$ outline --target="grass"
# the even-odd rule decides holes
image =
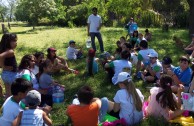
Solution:
[[[87,34],[86,27],[76,28],[72,28],[48,27],[42,26],[36,27],[36,30],[32,30],[32,27],[29,27],[21,23],[17,24],[12,24],[13,27],[9,31],[18,35],[18,45],[16,49],[16,57],[19,65],[19,63],[22,57],[26,54],[31,54],[37,51],[41,51],[45,53],[48,47],[56,47],[58,55],[65,58],[65,53],[68,46],[68,40],[75,40],[77,45],[83,47],[84,52],[86,55],[87,51],[85,44],[87,38]],[[105,96],[112,100],[118,88],[117,86],[113,86],[107,79],[106,74],[100,66],[98,75],[97,73],[94,77],[86,77],[85,74],[86,68],[85,59],[75,61],[68,61],[69,66],[80,71],[80,75],[69,74],[62,72],[56,75],[54,75],[54,79],[58,80],[61,84],[65,85],[66,89],[65,94],[65,102],[60,104],[55,104],[51,115],[54,125],[65,124],[67,117],[65,113],[67,105],[71,104],[74,95],[82,85],[90,85],[95,92],[95,96],[100,98]],[[186,44],[190,43],[188,37],[188,30],[182,29],[172,29],[168,32],[164,32],[159,28],[150,28],[149,30],[153,33],[153,38],[151,42],[149,42],[149,47],[154,48],[159,54],[159,60],[165,55],[171,56],[174,62],[173,63],[176,67],[178,59],[183,53],[184,55],[183,50],[177,48],[175,44],[172,39],[173,36],[176,36],[182,39]],[[116,41],[122,36],[126,36],[126,31],[122,28],[103,27],[101,31],[104,43],[105,50],[110,52],[114,52],[116,45]],[[148,86],[140,80],[134,80],[136,86],[141,90],[145,97],[146,100],[149,94],[149,90],[144,87]],[[140,125],[144,126],[157,125],[164,125],[159,121],[151,118],[142,122]],[[145,28],[140,28],[139,31],[144,33]],[[99,50],[98,42],[96,42],[98,50]],[[3,102],[1,100],[0,104],[1,106]],[[97,52],[97,56],[100,54]],[[2,35],[0,33],[0,38]]]

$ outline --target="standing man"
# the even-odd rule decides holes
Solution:
[[[88,18],[87,22],[88,24],[87,31],[88,29],[88,36],[91,36],[92,46],[92,48],[96,51],[95,38],[96,36],[99,42],[100,48],[101,53],[102,52],[104,52],[104,50],[103,43],[100,31],[100,29],[102,25],[102,21],[101,17],[97,14],[97,9],[95,6],[92,10],[93,15],[92,13]]]

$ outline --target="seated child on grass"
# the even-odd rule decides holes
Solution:
[[[181,115],[185,111],[180,109],[181,107],[181,93],[183,90],[183,86],[180,86],[178,89],[178,94],[177,92],[178,99],[177,99],[175,94],[172,93],[171,86],[173,82],[172,78],[169,76],[164,74],[164,75],[161,76],[160,81],[160,87],[153,87],[150,91],[151,96],[150,94],[148,101],[148,105],[145,109],[145,115],[148,116],[152,116],[158,118],[158,117],[162,117],[168,121],[177,117]]]
[[[25,110],[20,112],[19,114],[14,121],[13,120],[12,126],[28,125],[30,124],[32,126],[43,126],[45,123],[47,126],[51,126],[52,124],[52,122],[48,115],[48,113],[47,113],[42,110],[38,108],[38,104],[39,106],[41,102],[41,95],[38,91],[34,90],[32,90],[28,92],[25,98],[25,102],[28,107],[29,108]]]
[[[122,50],[121,43],[119,40],[116,42],[117,47],[114,53],[114,59],[116,60],[120,59],[120,54]]]
[[[0,125],[3,126],[11,126],[13,121],[17,116],[20,112],[21,111],[23,111],[24,110],[20,107],[19,102],[23,99],[25,98],[27,92],[32,88],[32,84],[28,81],[24,79],[20,78],[19,78],[15,80],[11,86],[11,92],[12,96],[8,97],[4,103],[2,107],[2,111],[0,119]]]
[[[82,54],[82,50],[80,49],[76,49],[76,45],[74,44],[77,43],[73,40],[70,40],[69,43],[69,47],[68,47],[66,52],[66,56],[68,60],[73,60],[80,59],[83,55]]]
[[[35,64],[32,70],[32,71],[36,76],[39,72],[39,66],[42,61],[44,58],[44,53],[42,52],[37,52],[34,54],[35,58]]]
[[[155,82],[160,78],[160,74],[162,71],[162,66],[160,62],[158,60],[158,54],[157,52],[153,52],[148,55],[148,56],[150,59],[150,63],[151,64],[147,65],[147,67],[145,71],[141,73],[141,78],[145,81],[151,82]]]

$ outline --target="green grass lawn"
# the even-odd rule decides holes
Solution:
[[[69,40],[75,40],[77,45],[83,47],[84,52],[86,55],[87,51],[85,44],[87,38],[87,34],[86,27],[76,28],[72,28],[48,27],[42,26],[36,27],[36,30],[32,31],[32,27],[28,27],[24,25],[13,24],[13,26],[9,32],[18,34],[18,45],[16,49],[16,56],[18,63],[25,54],[31,54],[37,51],[41,51],[45,53],[48,47],[55,47],[57,50],[57,54],[65,58],[65,53],[68,46]],[[82,85],[90,85],[95,92],[95,97],[102,97],[107,96],[111,101],[116,92],[119,88],[108,82],[106,75],[102,67],[99,68],[99,73],[92,77],[86,77],[85,73],[86,69],[86,64],[85,59],[74,61],[68,61],[69,66],[74,69],[79,70],[80,74],[79,75],[69,74],[61,72],[53,77],[66,87],[65,96],[65,102],[60,104],[55,104],[51,115],[54,125],[65,124],[67,117],[65,113],[67,105],[71,104],[74,95]],[[159,54],[159,60],[165,55],[171,56],[174,62],[173,63],[176,67],[178,59],[185,52],[177,47],[176,46],[172,39],[173,36],[177,36],[183,40],[186,45],[190,43],[188,36],[188,30],[182,29],[172,29],[168,32],[164,32],[159,28],[150,28],[149,30],[153,33],[153,38],[151,42],[149,42],[149,47],[154,48]],[[101,31],[104,43],[105,50],[110,52],[114,52],[116,45],[116,41],[122,36],[126,36],[126,32],[124,28],[103,27]],[[149,94],[149,90],[144,87],[148,86],[140,80],[134,80],[135,84],[142,92],[145,96],[146,100]],[[148,119],[142,122],[141,126],[148,125],[165,125],[162,123],[158,123],[159,121],[155,121],[152,119]],[[140,28],[139,31],[144,33],[145,28]],[[98,42],[96,42],[98,49],[99,50]],[[100,54],[97,52],[97,56]],[[0,38],[2,35],[0,33]],[[2,105],[1,101],[0,105]]]

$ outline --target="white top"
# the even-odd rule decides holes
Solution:
[[[43,126],[43,110],[37,109],[29,109],[24,111],[23,110],[22,119],[21,117],[21,122],[20,126]]]
[[[145,65],[147,61],[148,63],[150,61],[150,58],[147,56],[151,53],[153,52],[157,52],[153,49],[143,49],[145,50],[140,50],[138,53],[138,60],[142,61],[144,64]]]
[[[71,60],[72,59],[77,59],[76,53],[77,54],[78,54],[78,50],[69,46],[67,49],[66,54],[67,59]]]
[[[33,69],[32,70],[33,74],[36,75],[39,73],[39,66],[35,65]]]
[[[102,25],[102,20],[100,16],[98,15],[94,16],[96,15],[91,14],[88,18],[87,23],[91,25],[90,26],[89,32],[93,32],[98,33],[100,32],[96,29],[100,26],[101,23]]]
[[[120,110],[119,114],[120,118],[124,118],[128,125],[132,125],[139,122],[143,119],[143,113],[141,110],[140,112],[136,110],[135,105],[134,105],[132,96],[128,94],[127,90],[125,89],[122,89],[118,90],[114,98],[114,102],[116,103],[120,103]],[[144,97],[140,91],[139,89],[136,89],[137,92],[140,97],[143,103]]]
[[[3,126],[12,126],[12,122],[17,116],[20,112],[21,111],[23,111],[23,109],[19,106],[20,105],[12,100],[12,96],[8,97],[10,98],[7,98],[2,107],[2,116],[0,118],[0,125]]]
[[[131,74],[132,66],[131,62],[127,60],[123,60],[121,59],[122,60],[117,60],[113,61],[115,74],[114,75],[112,78],[113,85],[114,84],[115,84],[117,80],[118,76],[119,73],[122,72],[129,72],[127,73]],[[130,69],[128,70],[130,71],[125,71],[126,68]]]

